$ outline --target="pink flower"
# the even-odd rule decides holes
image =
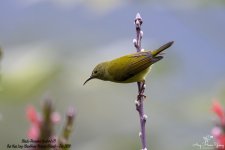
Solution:
[[[212,106],[212,111],[219,117],[220,121],[220,125],[217,126],[213,128],[211,134],[212,132],[213,137],[214,137],[217,144],[217,145],[221,145],[218,147],[217,148],[216,146],[217,150],[225,150],[225,133],[223,129],[224,129],[225,125],[225,113],[220,103],[216,100],[214,100]]]
[[[36,111],[34,107],[30,105],[30,107],[29,105],[26,109],[26,113],[27,119],[31,122],[31,126],[30,129],[29,129],[27,134],[28,138],[34,139],[38,139],[40,134],[40,130],[41,118],[37,112]]]
[[[39,127],[34,124],[30,127],[30,128],[27,134],[28,138],[36,140],[38,139],[40,134],[40,130]]]
[[[222,132],[221,128],[216,126],[216,127],[213,128],[211,132],[211,134],[212,134],[214,138],[218,138],[222,133]]]
[[[26,110],[26,114],[27,118],[30,122],[34,124],[38,124],[39,126],[41,119],[39,115],[36,111],[34,107],[31,105],[27,107]]]
[[[217,146],[217,150],[225,150],[225,135],[220,127],[216,126],[218,127],[214,127],[211,132],[211,133],[213,136],[217,144],[217,145],[221,145],[218,147]]]
[[[26,116],[31,125],[29,129],[27,134],[28,138],[29,138],[37,140],[39,138],[40,134],[41,127],[44,128],[43,122],[42,118],[32,105],[29,105],[26,109]],[[61,119],[61,118],[58,112],[51,112],[50,117],[51,117],[49,121],[54,124],[58,123]]]
[[[220,103],[216,100],[214,100],[212,106],[212,111],[216,113],[220,120],[222,125],[225,125],[225,116],[224,111]]]

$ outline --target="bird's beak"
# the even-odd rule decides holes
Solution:
[[[91,77],[90,77],[85,81],[83,85],[84,85],[90,80],[94,78],[92,75]]]

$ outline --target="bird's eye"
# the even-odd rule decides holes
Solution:
[[[94,71],[94,74],[98,73],[96,72],[98,71]]]

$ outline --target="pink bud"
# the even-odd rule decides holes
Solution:
[[[133,39],[133,44],[136,45],[137,44],[137,40],[135,39]]]
[[[61,118],[60,114],[57,112],[53,112],[51,115],[51,119],[53,123],[57,123],[60,122]]]
[[[26,114],[27,118],[30,122],[36,124],[34,123],[38,123],[40,118],[39,117],[35,109],[32,105],[31,105],[27,107],[26,110]]]
[[[143,37],[143,31],[140,31],[141,37]]]
[[[212,135],[214,135],[212,136],[216,138],[220,136],[222,133],[221,129],[218,127],[214,127],[211,132]]]
[[[137,13],[135,18],[137,19],[141,19],[140,13]]]
[[[35,140],[39,138],[40,131],[38,126],[37,126],[33,124],[29,130],[27,136],[29,137],[27,138],[34,139]]]

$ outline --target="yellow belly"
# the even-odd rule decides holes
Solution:
[[[121,82],[122,83],[129,83],[136,82],[140,82],[144,80],[145,80],[146,76],[147,76],[151,69],[151,65],[150,67],[137,74],[130,78],[126,80]]]

